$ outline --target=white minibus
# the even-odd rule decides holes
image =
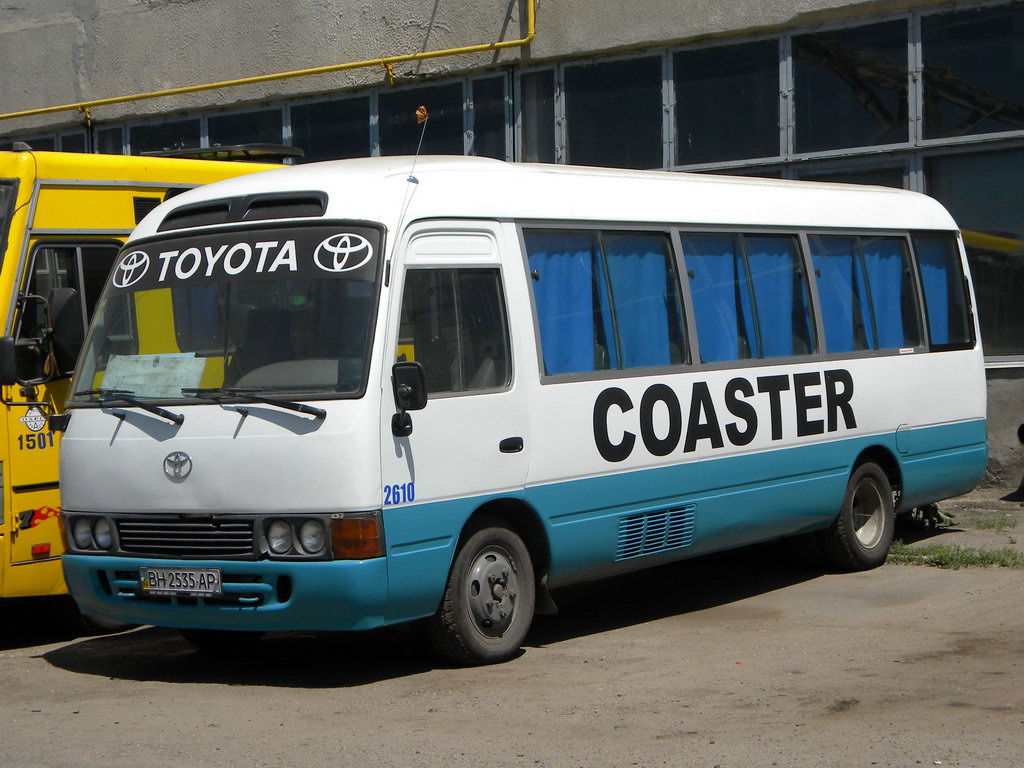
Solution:
[[[971,286],[958,227],[940,204],[924,195],[893,189],[701,175],[520,164],[464,157],[382,157],[305,165],[212,184],[177,196],[146,216],[120,253],[96,310],[71,390],[61,461],[66,582],[85,613],[114,620],[177,628],[199,647],[226,647],[274,630],[359,630],[422,619],[441,654],[463,664],[506,660],[518,651],[535,613],[554,610],[551,588],[786,536],[822,550],[834,569],[863,570],[884,563],[898,513],[971,490],[986,469],[985,381]]]

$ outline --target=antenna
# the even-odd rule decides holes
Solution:
[[[396,229],[396,233],[401,233],[407,210],[412,194],[415,190],[414,185],[418,185],[418,180],[414,174],[415,166],[421,149],[429,114],[425,105],[421,105],[415,111],[416,123],[422,126],[417,148],[415,152],[407,181],[410,184],[406,188],[401,207]],[[387,284],[390,270],[386,270],[385,284]]]

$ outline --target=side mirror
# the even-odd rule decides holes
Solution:
[[[75,289],[65,287],[53,289],[50,294],[49,301],[53,326],[53,349],[58,368],[62,373],[69,374],[74,368],[84,340],[84,331],[82,309],[80,294]]]
[[[398,412],[392,417],[392,433],[398,437],[408,437],[412,432],[412,420],[407,411],[423,409],[427,403],[427,392],[424,373],[421,365],[416,362],[398,362],[393,365],[392,372],[392,382],[395,401]]]
[[[14,337],[10,336],[0,337],[0,384],[7,385],[18,383],[17,370],[17,362]]]

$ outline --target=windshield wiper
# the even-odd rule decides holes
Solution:
[[[106,398],[105,402],[123,402],[129,405],[137,407],[148,412],[166,419],[180,426],[184,421],[184,415],[175,413],[133,397],[135,391],[103,388],[96,388],[77,392],[74,397],[94,395]]]
[[[191,394],[216,401],[223,398],[234,397],[250,402],[261,403],[275,406],[305,414],[309,414],[318,419],[324,419],[327,414],[326,410],[313,406],[281,398],[270,397],[256,394],[257,390],[244,388],[222,387],[192,388],[182,388],[182,394]]]

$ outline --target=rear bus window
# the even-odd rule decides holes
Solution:
[[[895,237],[811,236],[809,239],[824,324],[826,346],[829,353],[916,347],[923,344],[913,276],[904,239]]]
[[[528,230],[524,232],[546,375],[664,366],[688,362],[678,281],[673,263],[669,239],[666,233],[556,230]]]
[[[973,326],[969,309],[965,277],[963,272],[959,249],[955,237],[947,234],[935,235],[913,235],[912,240],[919,269],[924,295],[931,349],[974,347]]]
[[[795,237],[786,235],[692,234],[682,234],[682,246],[689,278],[698,336],[701,360],[708,363],[757,358],[785,357],[813,353],[815,349],[808,288]]]

